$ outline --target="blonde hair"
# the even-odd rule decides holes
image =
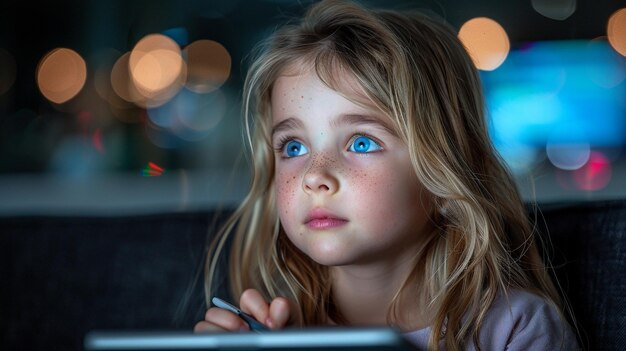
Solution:
[[[206,293],[209,298],[218,273],[219,256],[230,243],[229,276],[232,295],[239,296],[246,288],[256,288],[269,299],[284,295],[300,307],[298,325],[323,325],[331,318],[341,323],[343,319],[332,303],[328,268],[314,262],[294,247],[283,232],[275,205],[274,182],[274,156],[270,138],[272,120],[270,98],[273,83],[291,64],[309,62],[323,82],[333,89],[339,85],[333,78],[338,68],[354,77],[373,104],[392,119],[398,134],[408,146],[414,170],[422,185],[432,194],[437,210],[432,219],[436,226],[414,268],[412,277],[427,289],[420,293],[434,313],[429,348],[439,349],[441,337],[447,350],[459,350],[471,337],[478,346],[478,332],[489,308],[496,297],[512,288],[523,289],[540,295],[559,305],[558,296],[538,252],[524,206],[513,181],[490,142],[487,132],[481,86],[478,74],[455,32],[443,22],[417,13],[410,14],[381,10],[367,10],[356,4],[342,1],[323,1],[311,7],[300,22],[283,26],[265,43],[263,51],[250,67],[244,86],[244,125],[252,160],[253,177],[250,192],[222,229],[211,247],[207,265]],[[393,323],[398,307],[393,303],[388,320]]]

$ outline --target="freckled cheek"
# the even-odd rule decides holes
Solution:
[[[284,218],[290,214],[293,214],[296,194],[297,194],[296,190],[298,189],[298,176],[296,172],[281,171],[276,174],[275,184],[277,204],[280,217]]]
[[[358,215],[364,219],[371,218],[372,215],[388,212],[390,192],[390,180],[387,173],[374,170],[369,170],[365,172],[358,172],[350,176],[352,180],[352,187],[351,205],[358,210]]]
[[[406,198],[406,193],[410,189],[402,189],[405,187],[398,185],[403,181],[396,178],[387,171],[383,170],[369,170],[353,177],[351,202],[354,213],[360,224],[361,223],[375,234],[384,235],[390,228],[390,226],[396,225],[403,213],[407,211],[403,198]]]

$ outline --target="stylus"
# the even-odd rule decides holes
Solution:
[[[217,297],[213,297],[212,302],[216,307],[221,308],[227,310],[236,314],[247,323],[251,330],[259,332],[268,331],[269,329],[268,327],[259,322],[251,316],[245,313],[238,308],[227,302]]]

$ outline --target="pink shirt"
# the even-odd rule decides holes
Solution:
[[[558,311],[544,299],[534,294],[519,290],[511,290],[508,294],[508,299],[504,296],[497,297],[485,318],[479,333],[479,343],[481,350],[486,351],[494,350],[525,351],[561,350],[566,351],[580,349],[575,336],[567,322],[562,319]],[[430,333],[430,327],[403,334],[407,339],[421,349],[426,350]],[[466,350],[476,350],[471,339],[466,344]]]

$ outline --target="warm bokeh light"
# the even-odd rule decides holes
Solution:
[[[626,56],[626,8],[623,8],[613,13],[610,17],[607,24],[607,34],[608,40],[612,47],[623,56]]]
[[[493,20],[485,17],[478,17],[470,20],[464,23],[459,30],[458,37],[464,45],[477,68],[486,71],[492,71],[499,67],[505,60],[510,50],[510,43],[506,32],[500,24]]]
[[[110,76],[111,86],[117,95],[126,101],[136,103],[145,100],[137,91],[131,80],[129,68],[130,51],[121,56],[115,63],[111,71],[111,78]]]
[[[218,88],[229,78],[231,70],[231,56],[224,46],[217,42],[209,40],[199,40],[192,43],[186,47],[183,54],[186,58],[187,62],[187,81],[185,85],[187,88],[197,93],[206,93],[214,90]]]
[[[577,0],[533,0],[531,1],[533,9],[542,15],[548,18],[556,20],[564,20],[571,16],[575,12]]]
[[[181,89],[186,77],[186,69],[185,64],[182,58],[180,48],[176,42],[167,36],[159,34],[151,34],[140,40],[135,46],[131,52],[129,60],[129,71],[136,88],[138,92],[145,96],[151,102],[157,103],[162,103],[172,97]]]
[[[6,93],[13,85],[15,81],[16,77],[16,64],[15,60],[11,54],[7,51],[0,48],[0,95]]]
[[[85,62],[81,56],[73,50],[65,48],[58,48],[49,52],[40,62],[37,71],[37,83],[42,94],[49,100],[60,105],[76,96],[84,86],[87,75],[86,66]]]
[[[602,152],[592,151],[588,161],[582,168],[574,171],[573,178],[578,189],[590,191],[596,191],[605,188],[611,180],[612,171],[610,161]]]

